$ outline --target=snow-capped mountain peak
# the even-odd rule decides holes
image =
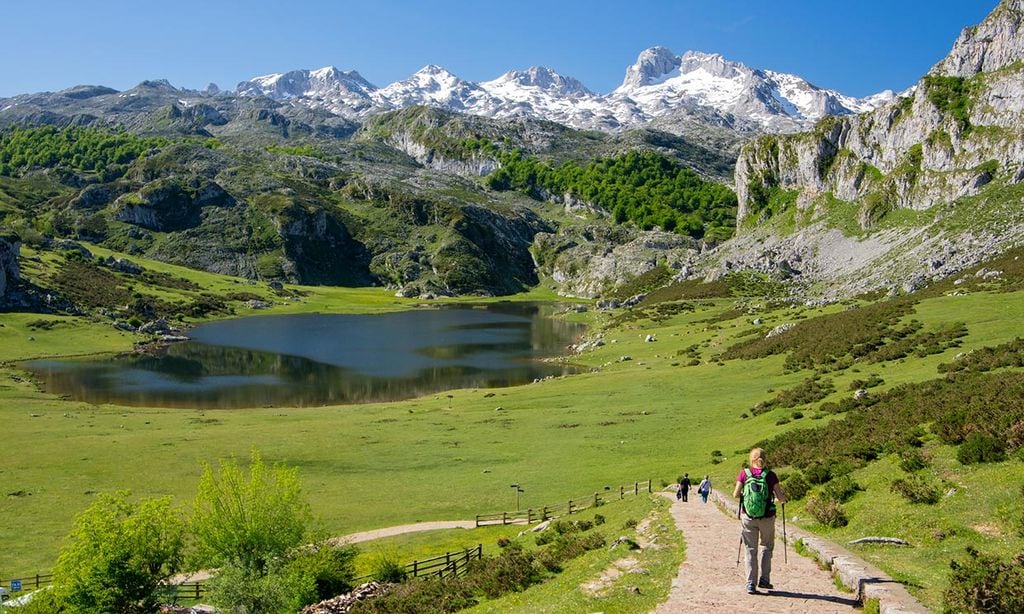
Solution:
[[[335,100],[351,104],[364,103],[377,88],[355,71],[342,71],[333,66],[327,66],[316,70],[298,70],[261,76],[239,83],[236,89],[236,94],[250,96],[266,96],[281,100],[296,98],[305,98],[317,100]]]
[[[522,88],[546,92],[553,95],[570,96],[593,95],[581,82],[574,78],[561,75],[547,67],[535,66],[525,70],[514,70],[507,72],[497,79],[479,84],[484,88],[492,92],[503,89]]]
[[[662,46],[655,46],[642,51],[639,55],[636,62],[628,68],[622,84],[619,90],[645,86],[659,83],[675,74],[680,64],[680,58],[674,55],[672,51]]]
[[[837,92],[816,87],[797,75],[752,69],[741,63],[728,60],[720,55],[689,51],[678,57],[664,47],[654,47],[641,52],[635,64],[628,68],[622,85],[613,92],[612,97],[633,101],[644,115],[651,117],[671,115],[681,108],[707,108],[728,117],[757,126],[762,130],[788,132],[804,128],[826,115],[846,115],[874,108],[884,96],[860,99],[845,96]]]
[[[493,80],[481,82],[466,81],[437,64],[428,64],[406,79],[378,89],[355,71],[342,71],[333,66],[265,75],[240,83],[235,93],[245,96],[261,96],[327,110],[346,117],[356,118],[413,105],[426,105],[497,118],[525,116],[546,119],[580,128],[615,130],[663,119],[670,123],[687,116],[744,129],[787,132],[806,128],[826,114],[842,115],[866,111],[891,98],[891,92],[860,99],[816,87],[796,75],[753,69],[717,54],[689,51],[679,57],[666,47],[656,46],[642,51],[634,64],[628,67],[621,86],[605,96],[588,90],[580,81],[540,66],[510,71]]]

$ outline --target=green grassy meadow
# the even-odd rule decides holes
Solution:
[[[0,579],[49,571],[74,518],[98,493],[126,489],[138,496],[171,495],[185,507],[195,494],[203,464],[234,456],[244,460],[257,447],[265,460],[295,466],[324,533],[335,535],[418,521],[472,519],[475,514],[515,509],[510,483],[523,485],[520,507],[541,507],[651,478],[656,490],[684,473],[711,476],[716,488],[729,491],[751,445],[780,433],[843,418],[817,410],[821,403],[851,397],[850,382],[873,374],[885,379],[879,393],[899,384],[938,378],[937,365],[971,349],[994,345],[1024,334],[1024,294],[981,288],[958,297],[937,293],[921,300],[903,320],[918,319],[927,327],[962,321],[969,334],[943,353],[850,367],[826,374],[836,389],[827,398],[795,409],[776,409],[749,418],[752,406],[804,381],[812,371],[785,372],[785,354],[750,360],[718,360],[726,348],[781,324],[842,312],[846,307],[773,306],[764,301],[730,298],[701,299],[671,316],[613,323],[613,314],[592,310],[567,316],[585,321],[606,343],[571,359],[591,372],[505,389],[466,389],[399,402],[315,408],[268,407],[237,410],[192,410],[95,406],[43,394],[16,364],[30,358],[128,351],[142,338],[89,318],[0,313]],[[1024,482],[1020,456],[995,464],[962,466],[952,448],[932,439],[926,443],[935,476],[958,491],[935,506],[912,506],[890,491],[887,484],[899,473],[890,454],[852,474],[863,488],[846,506],[851,524],[841,529],[826,529],[807,517],[800,502],[789,505],[790,521],[841,542],[867,535],[885,534],[910,540],[912,548],[859,547],[856,552],[905,582],[931,607],[939,607],[950,558],[960,556],[967,545],[1004,555],[1024,550],[1024,539],[1012,519],[1023,513],[1013,495]],[[134,258],[148,269],[195,282],[204,291],[224,296],[242,290],[279,303],[259,313],[340,312],[363,313],[412,308],[417,304],[379,289],[304,287],[288,298],[276,297],[266,286]],[[607,550],[587,554],[552,582],[477,608],[480,612],[544,606],[549,611],[644,611],[657,601],[634,602],[612,590],[607,597],[563,596],[610,563]],[[507,528],[410,536],[360,546],[366,553],[393,548],[409,561],[481,543],[491,550],[497,537],[514,533]],[[665,596],[681,555],[651,561],[643,595]],[[61,256],[27,250],[23,275],[43,281],[52,274]],[[665,515],[663,507],[643,497],[619,504],[633,516]],[[193,290],[139,288],[135,291],[161,293],[165,300],[188,300]],[[235,312],[210,317],[246,316],[244,303],[232,303]],[[539,289],[524,298],[553,299],[552,293]],[[659,538],[679,543],[678,534]]]

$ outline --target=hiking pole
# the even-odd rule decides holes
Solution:
[[[786,529],[785,503],[781,503],[782,511],[783,527],[784,549],[784,563],[788,565],[788,550],[787,552],[788,543]]]
[[[737,551],[736,566],[737,567],[739,566],[740,558],[743,542],[742,526],[741,513],[741,509],[738,505],[737,510],[737,517],[741,522],[741,533]],[[742,498],[740,504],[742,506]]]

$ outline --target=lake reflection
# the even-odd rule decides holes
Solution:
[[[101,360],[41,360],[25,364],[49,392],[89,402],[144,406],[215,408],[344,404],[402,399],[455,388],[512,386],[546,376],[573,373],[573,366],[538,360],[559,355],[582,334],[582,326],[548,317],[553,307],[533,304],[506,303],[485,307],[452,307],[375,315],[314,314],[250,317],[207,324],[189,331],[192,341],[172,345],[156,355],[127,354]]]

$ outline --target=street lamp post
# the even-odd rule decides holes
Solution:
[[[516,493],[516,511],[518,512],[520,508],[520,493],[525,492],[521,487],[519,483],[515,483],[509,486],[515,489]]]

